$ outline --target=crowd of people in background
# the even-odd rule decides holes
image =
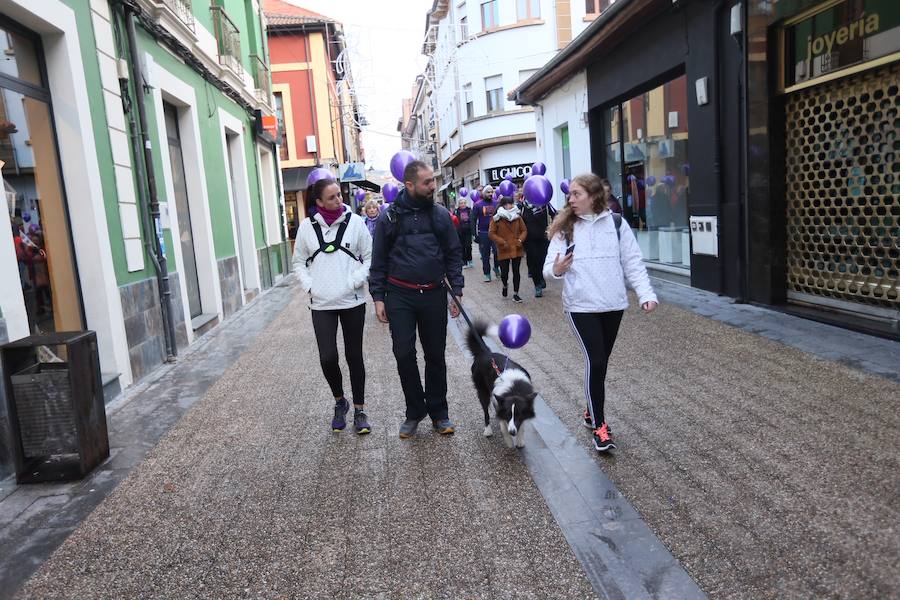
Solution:
[[[626,285],[636,292],[641,309],[650,313],[658,306],[634,233],[621,216],[622,208],[608,181],[590,173],[573,178],[562,208],[529,202],[520,191],[494,199],[494,186],[477,187],[478,195],[460,197],[453,208],[435,202],[435,173],[421,161],[411,161],[403,172],[404,187],[391,205],[380,205],[372,199],[360,204],[356,214],[341,202],[340,187],[333,180],[320,180],[308,189],[307,218],[298,226],[294,260],[302,288],[308,293],[322,370],[335,401],[331,425],[334,431],[344,430],[351,402],[355,409],[354,426],[358,434],[372,431],[364,410],[365,371],[361,352],[365,318],[364,285],[367,279],[377,320],[390,326],[393,350],[406,406],[406,417],[398,431],[402,439],[414,436],[420,421],[429,416],[436,431],[447,436],[456,430],[448,414],[446,359],[447,312],[455,319],[465,283],[462,271],[474,267],[472,245],[478,245],[484,283],[499,279],[501,297],[508,298],[512,283],[512,302],[521,303],[521,267],[523,258],[537,298],[542,298],[549,279],[562,281],[562,308],[581,347],[585,362],[585,405],[580,418],[591,430],[595,449],[602,452],[616,448],[606,416],[605,380],[608,363],[627,302]],[[343,332],[353,394],[352,401],[344,397],[335,336],[339,322]],[[417,336],[424,350],[425,378],[421,381],[416,354]]]

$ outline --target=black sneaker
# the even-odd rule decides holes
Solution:
[[[346,415],[349,410],[349,402],[344,398],[342,398],[336,402],[334,408],[334,415],[331,423],[331,427],[334,432],[344,431],[346,424]]]
[[[517,303],[522,303],[523,301],[521,297],[517,294],[514,294],[513,297],[513,301]]]
[[[613,441],[607,424],[603,423],[599,428],[595,429],[592,433],[593,440],[595,449],[599,452],[604,452],[617,448]]]
[[[367,416],[363,409],[355,409],[353,420],[356,433],[361,435],[371,433],[371,427],[367,420]]]
[[[502,297],[506,298],[508,295],[508,287],[504,286],[502,289]]]
[[[583,414],[583,425],[589,429],[593,429],[593,421],[590,412],[586,409]]]

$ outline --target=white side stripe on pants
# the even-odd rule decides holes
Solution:
[[[591,417],[592,423],[596,425],[596,420],[594,414],[593,406],[590,389],[590,375],[591,367],[589,354],[570,312],[565,312],[566,316],[579,343],[583,353],[585,361],[584,388],[587,404]]]

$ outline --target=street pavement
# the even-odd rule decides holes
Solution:
[[[19,593],[22,598],[141,597],[263,597],[580,598],[687,597],[692,578],[710,598],[891,597],[900,587],[898,537],[898,381],[835,362],[664,302],[654,315],[627,312],[610,366],[607,411],[620,450],[605,457],[589,452],[589,433],[579,423],[583,400],[583,360],[560,308],[559,288],[552,284],[542,299],[532,298],[530,282],[523,281],[523,306],[500,298],[498,282],[482,283],[478,269],[467,270],[466,305],[472,315],[495,321],[514,311],[528,316],[533,328],[531,343],[510,354],[529,369],[542,397],[538,422],[525,452],[503,448],[499,436],[486,440],[457,333],[448,339],[449,401],[459,432],[445,439],[422,427],[413,441],[396,438],[404,410],[386,328],[369,316],[365,342],[372,435],[332,434],[328,428],[331,401],[319,368],[305,301],[298,297],[288,304],[110,495],[68,538]],[[634,564],[603,562],[610,552],[646,565],[641,552],[626,553],[616,546],[640,525],[648,527],[675,558],[658,562],[682,588],[653,588],[651,575],[632,588],[622,578]],[[617,537],[600,533],[594,521],[566,518],[567,490],[578,488],[590,511],[624,496],[611,512],[635,515]],[[562,481],[541,462],[546,447],[578,464]],[[660,554],[652,534],[640,534],[642,552]],[[599,480],[608,500],[598,502],[585,490]],[[821,354],[833,358],[839,350],[826,335]],[[690,293],[667,289],[664,299]]]

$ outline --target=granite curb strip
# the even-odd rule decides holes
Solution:
[[[540,395],[535,404],[536,416],[530,429],[526,447],[521,450],[521,457],[596,592],[602,598],[628,600],[671,598],[702,600],[707,597],[641,518],[638,513],[588,454],[581,443],[573,437]],[[466,325],[461,318],[451,322],[450,330],[461,351],[471,360],[464,341]],[[485,339],[492,351],[503,352],[492,339]]]

